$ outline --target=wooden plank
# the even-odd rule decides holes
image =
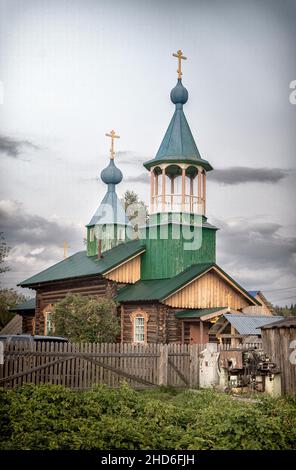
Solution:
[[[167,386],[168,382],[168,347],[165,343],[160,345],[159,354],[160,354],[159,359],[159,371],[158,384],[160,385]]]
[[[168,358],[168,364],[174,369],[176,373],[186,385],[189,385],[189,383],[185,376],[182,373],[174,363],[173,361],[169,356]]]

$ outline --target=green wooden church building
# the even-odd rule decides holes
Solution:
[[[182,54],[179,50],[176,55],[179,61],[178,80],[170,95],[175,110],[166,132],[154,159],[147,161],[144,165],[150,175],[150,195],[149,220],[141,226],[136,233],[116,194],[116,187],[124,177],[114,161],[114,146],[115,132],[111,130],[111,149],[109,165],[101,172],[101,178],[106,187],[106,194],[87,227],[87,249],[73,255],[20,283],[22,287],[36,290],[36,302],[28,308],[24,304],[19,311],[24,317],[25,332],[34,332],[46,335],[51,327],[51,309],[54,304],[65,297],[68,292],[91,296],[111,296],[117,301],[121,327],[120,342],[190,342],[203,343],[209,340],[209,328],[224,312],[238,313],[252,311],[262,314],[269,313],[258,299],[248,292],[216,264],[216,238],[217,228],[208,222],[206,215],[206,184],[207,172],[212,170],[212,166],[200,154],[183,110],[188,98],[188,92],[182,82],[181,64]]]

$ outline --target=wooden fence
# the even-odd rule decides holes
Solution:
[[[34,343],[29,345],[19,342],[6,344],[4,351],[4,364],[0,366],[0,387],[9,388],[15,388],[25,383],[42,384],[47,383],[66,386],[74,390],[86,390],[97,384],[105,384],[111,387],[118,387],[124,379],[134,388],[141,388],[154,387],[160,385],[170,385],[176,387],[190,387],[199,385],[199,352],[204,349],[206,345],[160,344],[136,345],[132,344],[101,344],[85,343],[81,344],[61,343]]]

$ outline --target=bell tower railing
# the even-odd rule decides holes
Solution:
[[[205,216],[206,212],[206,173],[204,169],[197,165],[187,164],[164,164],[151,168],[151,181],[150,214],[162,212],[187,212]],[[179,182],[179,188],[176,187],[176,182]]]

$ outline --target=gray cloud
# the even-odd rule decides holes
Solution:
[[[127,183],[127,182],[130,183],[134,182],[135,183],[140,183],[149,184],[149,173],[147,172],[132,176],[130,176],[124,177],[124,182]]]
[[[272,294],[272,289],[294,284],[296,285],[296,237],[288,237],[281,235],[282,226],[276,223],[260,221],[251,221],[244,217],[227,220],[226,222],[218,221],[214,221],[222,230],[217,233],[217,245],[218,261],[221,266],[243,285],[248,289],[266,289],[270,291],[268,295],[271,299],[276,301],[276,293]]]
[[[253,182],[268,183],[276,183],[285,178],[289,175],[291,171],[283,169],[277,168],[261,168],[239,167],[229,167],[224,169],[217,169],[210,173],[209,174],[209,179],[225,185],[233,185]]]
[[[11,269],[1,280],[1,285],[12,287],[21,281],[63,259],[63,244],[65,239],[69,244],[69,255],[83,249],[83,239],[84,233],[82,227],[79,226],[66,220],[52,220],[26,212],[23,206],[19,202],[8,200],[1,200],[0,206],[1,231],[3,231],[8,245],[11,249],[7,262]]]
[[[141,164],[149,160],[154,157],[149,157],[137,154],[136,152],[132,151],[120,151],[116,152],[116,157],[118,157],[118,164],[122,163],[130,165]]]
[[[212,172],[208,173],[209,181],[214,181],[224,185],[234,185],[253,182],[268,183],[276,183],[294,173],[294,170],[287,170],[276,168],[263,168],[233,167],[222,169],[217,169]],[[148,173],[142,173],[136,176],[125,177],[125,182],[139,182],[149,184],[149,177]],[[132,164],[133,160],[131,160]]]
[[[23,152],[24,148],[30,148],[36,150],[40,147],[28,140],[20,140],[5,136],[1,135],[0,136],[0,153],[2,153],[10,157],[14,158],[18,158]]]
[[[0,209],[1,229],[4,233],[8,242],[11,247],[17,246],[19,244],[26,244],[33,249],[37,246],[47,245],[51,246],[56,245],[62,245],[64,240],[69,240],[74,239],[76,243],[80,236],[82,240],[82,235],[75,224],[72,225],[66,222],[54,221],[40,216],[27,213],[20,202],[7,200],[5,201],[0,201]]]

